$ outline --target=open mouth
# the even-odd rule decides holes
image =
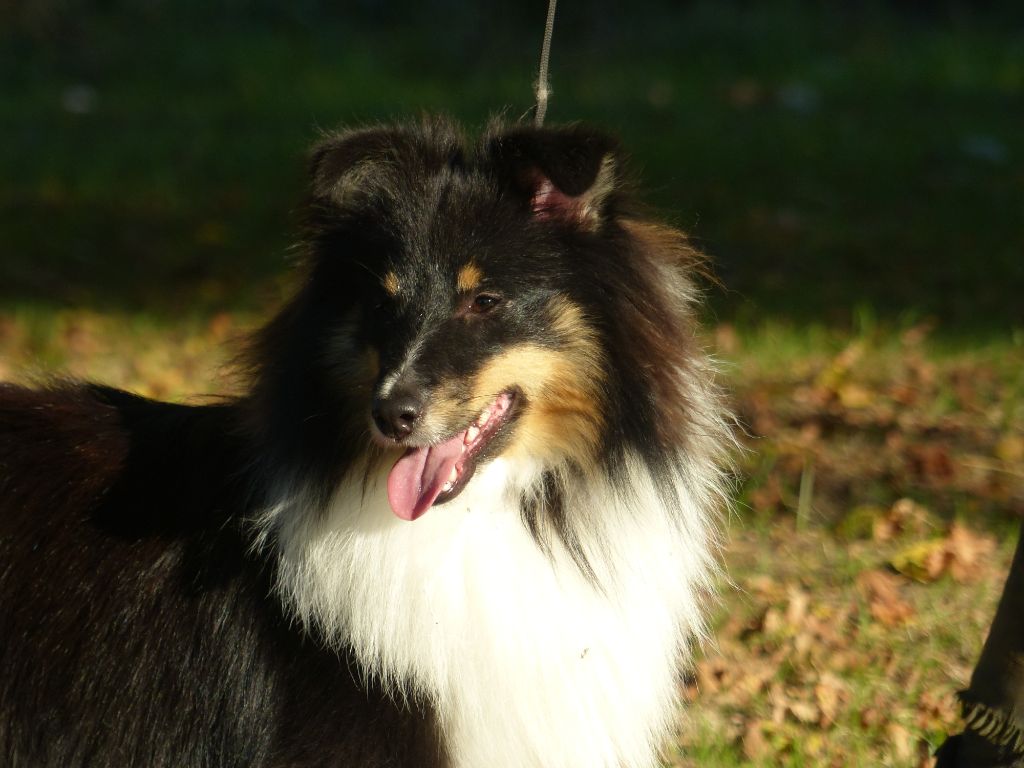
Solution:
[[[394,513],[401,519],[414,520],[427,511],[433,505],[447,502],[458,496],[473,475],[478,460],[514,413],[517,397],[515,389],[503,392],[466,428],[443,442],[427,446],[409,448],[395,464],[389,473],[387,485],[388,499]]]

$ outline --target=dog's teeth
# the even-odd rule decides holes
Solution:
[[[446,482],[442,488],[442,492],[447,492],[451,490],[452,489],[454,484],[450,481]]]
[[[447,485],[451,486],[456,482],[458,478],[458,474],[457,470],[454,466],[451,471],[449,479]]]
[[[466,432],[465,443],[471,443],[476,440],[480,433],[480,429],[475,426],[470,426]]]
[[[490,418],[490,409],[485,409],[478,418],[477,422],[477,426],[482,427],[486,425]]]

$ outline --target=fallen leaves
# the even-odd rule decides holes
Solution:
[[[867,604],[871,617],[888,627],[898,626],[909,620],[914,614],[913,608],[902,596],[900,578],[890,573],[879,570],[869,570],[859,575],[857,581],[858,588]]]
[[[964,513],[1024,514],[1024,401],[1020,396],[1019,370],[1024,369],[1024,350],[1017,347],[985,358],[969,355],[938,359],[928,346],[929,325],[923,324],[906,330],[899,338],[864,335],[848,339],[829,356],[805,356],[791,363],[765,366],[749,351],[757,346],[731,328],[723,337],[723,349],[739,349],[744,365],[733,379],[740,415],[748,431],[751,453],[744,457],[749,478],[744,499],[759,514],[795,513],[805,466],[815,466],[814,496],[801,507],[818,522],[840,527],[853,509],[871,504],[886,510],[899,498],[911,496],[931,508],[940,519]]]
[[[820,715],[819,722],[822,727],[828,727],[834,724],[843,706],[849,697],[848,687],[840,678],[833,674],[825,672],[814,687],[814,695]]]
[[[715,648],[695,664],[693,677],[684,693],[689,703],[681,743],[683,755],[709,743],[728,744],[736,756],[729,765],[790,766],[888,765],[903,768],[928,768],[934,764],[931,754],[947,733],[956,731],[960,724],[954,691],[965,685],[985,633],[1011,553],[1009,547],[988,548],[995,540],[962,524],[945,526],[922,504],[905,499],[871,511],[865,535],[843,545],[823,531],[796,532],[795,521],[777,521],[767,534],[738,533],[727,557],[737,580],[738,594],[727,594],[727,612],[714,631]],[[918,582],[890,568],[888,560],[917,539],[942,542],[943,572],[937,581]],[[952,570],[976,562],[965,589]],[[701,760],[680,763],[697,768]]]
[[[888,542],[901,536],[911,534],[919,536],[937,530],[940,524],[926,507],[908,498],[897,499],[889,508],[873,504],[865,504],[856,506],[842,519],[837,527],[837,531],[844,540],[869,539],[878,543]]]
[[[725,559],[740,589],[725,588],[709,654],[697,661],[682,694],[690,703],[680,739],[685,754],[715,748],[730,756],[729,765],[814,766],[885,765],[914,768],[930,765],[929,751],[959,723],[954,691],[967,682],[1004,578],[1010,552],[982,529],[980,514],[995,509],[1004,517],[1024,510],[1024,404],[1018,380],[1024,361],[1004,360],[1008,374],[991,362],[970,357],[937,361],[927,350],[928,327],[909,328],[895,350],[879,350],[868,337],[845,341],[827,356],[821,344],[792,362],[757,366],[770,345],[751,343],[736,327],[722,326],[715,337],[721,351],[741,358],[732,381],[751,450],[742,457],[748,479],[743,498],[763,530],[734,533]],[[76,311],[44,317],[0,313],[0,377],[28,375],[40,365],[174,399],[226,388],[217,378],[232,338],[255,319],[225,313],[160,324],[152,319]],[[814,468],[813,493],[805,493],[806,530],[796,531],[793,518],[808,465]]]
[[[915,542],[903,548],[892,557],[891,564],[896,571],[911,579],[921,582],[932,582],[947,573],[957,582],[964,583],[977,580],[987,559],[995,549],[995,539],[990,535],[976,532],[954,522],[945,536]]]
[[[97,312],[83,308],[47,314],[20,310],[0,315],[0,380],[8,379],[32,381],[40,372],[102,382],[160,399],[181,400],[196,395],[231,392],[237,388],[235,382],[222,376],[226,360],[237,353],[238,345],[230,343],[241,327],[254,325],[254,318],[245,315],[222,312],[207,317],[199,313],[164,321],[148,316]]]
[[[1024,435],[1018,434],[1008,434],[1001,438],[997,444],[995,450],[996,457],[1007,465],[1017,465],[1024,464]]]

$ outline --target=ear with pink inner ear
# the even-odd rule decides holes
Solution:
[[[619,160],[617,143],[610,137],[580,126],[548,129],[521,128],[493,137],[489,145],[491,158],[500,176],[508,180],[537,219],[563,222],[590,230],[598,229],[608,213],[608,205],[619,183]]]

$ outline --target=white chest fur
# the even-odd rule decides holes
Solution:
[[[482,468],[460,496],[411,523],[397,519],[387,506],[383,475],[365,489],[361,480],[340,488],[327,515],[311,520],[296,509],[279,508],[275,518],[281,550],[283,596],[304,621],[318,623],[340,644],[350,644],[364,668],[402,695],[423,696],[436,707],[456,768],[646,768],[653,765],[675,714],[678,664],[689,639],[701,628],[700,596],[711,570],[706,523],[697,503],[680,483],[681,510],[669,514],[639,470],[629,499],[606,488],[587,488],[566,503],[575,505],[579,536],[598,577],[599,585],[584,577],[565,552],[544,553],[525,529],[516,501],[522,470],[499,458]]]

